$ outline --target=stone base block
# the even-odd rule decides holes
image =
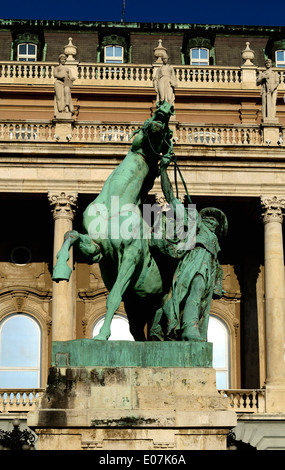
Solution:
[[[72,117],[71,113],[62,113],[60,120],[59,118],[54,119],[55,129],[55,139],[58,141],[62,141],[71,140],[72,137],[74,120]]]
[[[215,372],[213,368],[173,367],[95,367],[71,367],[51,368],[47,390],[41,399],[37,410],[28,414],[28,426],[34,430],[39,437],[38,446],[40,450],[92,449],[133,450],[165,449],[182,450],[191,449],[202,450],[206,449],[217,450],[226,449],[226,438],[229,430],[236,425],[236,414],[228,409],[228,399],[217,392],[215,384]]]
[[[226,450],[226,441],[228,430],[219,428],[205,429],[147,429],[133,428],[85,429],[71,428],[67,429],[45,428],[35,430],[39,437],[38,446],[38,450],[85,450],[112,451],[112,455],[117,451],[172,451],[211,450]]]
[[[278,143],[280,139],[280,127],[277,119],[277,123],[264,121],[262,125],[263,127],[263,135],[264,143],[266,143],[269,145],[278,145]]]

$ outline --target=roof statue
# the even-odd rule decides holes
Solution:
[[[277,90],[278,86],[280,82],[280,78],[278,73],[272,70],[272,63],[271,59],[266,59],[265,64],[266,69],[264,72],[260,72],[257,78],[257,85],[261,85],[262,109],[262,114],[263,122],[267,121],[271,122],[276,120],[276,112]]]

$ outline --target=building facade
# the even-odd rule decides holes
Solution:
[[[285,322],[283,211],[285,204],[284,92],[285,72],[285,28],[213,25],[122,23],[0,20],[0,192],[2,215],[0,254],[0,401],[2,421],[9,422],[12,410],[23,417],[27,409],[32,409],[36,396],[46,385],[51,356],[51,342],[94,337],[105,315],[107,293],[97,264],[87,266],[74,250],[69,261],[74,270],[70,282],[58,284],[52,281],[52,269],[65,232],[73,228],[81,232],[82,212],[100,191],[107,177],[129,151],[132,134],[155,110],[158,98],[152,82],[165,52],[176,74],[175,115],[171,122],[174,135],[174,151],[190,195],[198,210],[208,206],[219,207],[227,216],[230,228],[222,246],[220,261],[223,268],[224,297],[212,301],[209,339],[214,345],[214,366],[217,372],[217,388],[228,395],[231,408],[238,413],[236,440],[260,449],[285,447],[285,366],[284,362]],[[63,52],[67,58],[66,63],[74,80],[70,88],[73,110],[62,115],[57,113],[54,70]],[[266,59],[271,60],[279,81],[274,116],[265,116],[258,76],[264,72]],[[164,205],[158,177],[147,201]],[[122,335],[128,335],[127,321],[122,303],[115,320],[122,328]],[[178,179],[179,195],[183,198],[186,190]],[[174,173],[170,167],[169,174],[174,182]]]

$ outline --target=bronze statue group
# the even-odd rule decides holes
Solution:
[[[83,215],[83,233],[73,231],[66,233],[62,247],[57,256],[58,260],[53,273],[53,280],[59,282],[63,279],[69,280],[71,270],[67,264],[70,249],[73,245],[79,249],[89,263],[99,262],[103,280],[109,292],[107,299],[107,310],[103,326],[94,340],[106,340],[110,337],[112,318],[123,300],[130,325],[130,330],[136,341],[152,340],[165,341],[207,341],[207,331],[211,302],[214,295],[223,296],[222,283],[223,274],[218,259],[221,239],[227,235],[227,218],[221,210],[211,207],[205,208],[198,212],[193,206],[190,196],[186,207],[174,194],[168,174],[168,167],[175,159],[173,148],[173,134],[169,126],[169,119],[174,113],[174,104],[164,101],[158,103],[153,116],[137,131],[129,152],[107,179],[100,193],[86,209]],[[169,238],[164,231],[161,237],[145,237],[143,232],[146,224],[142,214],[142,208],[147,196],[155,181],[159,176],[163,193],[177,221],[174,234]],[[126,204],[133,206],[136,217],[136,234],[128,237],[122,236],[122,228],[127,220]],[[115,196],[118,202],[117,213],[110,214],[111,202]],[[113,236],[115,221],[118,225],[117,236]],[[144,334],[148,324],[148,336]]]

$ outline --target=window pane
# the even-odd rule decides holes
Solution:
[[[36,323],[31,319],[26,316],[17,315],[4,322],[1,333],[0,365],[6,367],[38,367],[39,363],[39,329]]]
[[[122,48],[117,46],[115,48],[115,56],[118,57],[122,57]]]
[[[28,54],[33,55],[35,55],[36,46],[32,44],[28,44]]]
[[[201,49],[200,52],[200,58],[203,59],[207,59],[208,57],[208,51],[204,49]]]
[[[38,388],[40,384],[39,383],[39,371],[0,371],[0,388]]]
[[[191,54],[192,58],[194,59],[198,59],[199,57],[199,49],[192,49]]]
[[[285,67],[285,51],[281,50],[282,51],[276,51],[276,66],[279,67]]]
[[[213,343],[213,366],[216,370],[216,385],[218,389],[226,389],[230,387],[230,373],[229,366],[230,362],[229,357],[229,332],[227,327],[223,321],[214,316],[210,316],[209,322],[208,333],[208,341]]]
[[[107,46],[105,50],[106,54],[106,56],[107,56],[109,57],[114,55],[113,52],[113,46]]]
[[[221,389],[223,390],[228,388],[227,379],[227,374],[228,373],[224,372],[217,371],[216,374],[216,388],[221,390]]]
[[[227,353],[226,342],[226,337],[224,328],[222,324],[217,320],[213,318],[210,318],[209,324],[208,341],[213,343],[213,367],[215,368],[219,367],[226,368],[226,357]]]
[[[19,47],[19,53],[22,54],[26,54],[27,52],[27,45],[25,44],[20,44]]]

